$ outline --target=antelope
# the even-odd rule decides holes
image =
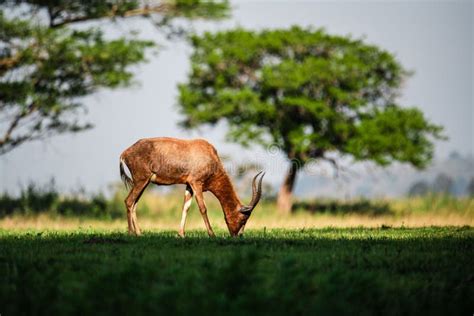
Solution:
[[[186,218],[194,195],[209,236],[215,236],[207,216],[207,209],[203,196],[203,192],[210,191],[219,200],[230,235],[234,236],[242,234],[247,221],[260,199],[262,193],[261,186],[265,172],[259,172],[253,179],[252,184],[253,194],[249,205],[243,205],[237,195],[214,146],[202,139],[187,140],[165,137],[141,139],[124,151],[120,157],[120,175],[126,187],[131,189],[125,200],[125,205],[127,210],[128,228],[129,234],[141,235],[141,231],[137,223],[136,209],[137,203],[146,187],[150,182],[159,185],[185,184],[184,201],[179,231],[179,236],[184,237]],[[129,170],[131,177],[126,174],[125,167]]]

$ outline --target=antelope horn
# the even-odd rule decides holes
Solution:
[[[252,211],[260,200],[262,192],[262,180],[265,174],[265,172],[261,171],[253,178],[252,185],[252,198],[250,204],[242,209],[241,212],[246,213],[248,213]],[[260,176],[258,175],[262,175],[259,180],[257,186],[257,178]]]

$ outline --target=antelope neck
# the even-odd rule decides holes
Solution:
[[[242,204],[239,199],[229,178],[223,171],[220,174],[214,177],[212,182],[209,187],[209,191],[213,193],[219,201],[226,217],[227,218],[235,216],[235,215],[242,206]]]

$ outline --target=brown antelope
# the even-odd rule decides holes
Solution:
[[[191,204],[193,195],[195,196],[209,236],[215,236],[208,219],[206,206],[203,196],[203,192],[210,191],[217,197],[223,210],[226,223],[231,235],[235,236],[243,233],[246,222],[260,199],[262,181],[264,173],[260,172],[254,178],[252,183],[253,193],[250,205],[243,205],[239,199],[217,153],[216,149],[209,143],[203,139],[187,140],[161,137],[163,138],[155,138],[141,139],[123,152],[120,157],[120,175],[126,186],[131,188],[125,202],[127,210],[128,230],[130,234],[140,235],[141,233],[137,223],[136,206],[141,195],[150,182],[160,185],[186,184],[179,234],[183,238],[185,234],[185,224],[188,210]],[[131,178],[125,172],[125,166],[130,170]],[[257,185],[257,178],[261,173],[261,176]]]

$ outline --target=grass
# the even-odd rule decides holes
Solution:
[[[360,199],[342,201],[322,199],[296,201],[293,214],[281,214],[276,211],[275,201],[263,199],[260,203],[246,226],[251,229],[276,228],[298,229],[305,228],[342,227],[379,227],[383,226],[402,227],[447,226],[474,226],[474,198],[459,198],[447,195],[430,194],[423,197],[400,199],[376,199],[372,200]],[[11,196],[6,193],[0,194],[0,228],[12,230],[36,229],[47,230],[107,229],[126,230],[124,202],[127,193],[121,183],[111,186],[112,194],[107,197],[100,193],[88,194],[80,190],[76,193],[60,194],[51,179],[49,184],[40,185],[30,184],[21,190],[20,196]],[[139,202],[137,212],[140,226],[144,229],[150,231],[158,229],[176,229],[180,221],[184,186],[175,186],[165,194],[152,188],[148,189]],[[212,227],[226,229],[220,204],[211,193],[205,193]],[[188,228],[193,229],[203,228],[203,223],[195,202],[193,201],[187,223]]]
[[[459,199],[447,197],[427,197],[417,198],[370,202],[364,201],[348,202],[320,201],[310,203],[306,201],[306,208],[297,208],[293,214],[281,214],[277,212],[274,202],[262,201],[253,213],[247,224],[246,229],[282,228],[291,229],[337,227],[379,227],[383,226],[402,227],[447,226],[474,226],[474,199]],[[19,212],[0,218],[0,229],[19,230],[31,229],[44,230],[70,230],[101,229],[126,231],[127,221],[122,199],[118,197],[109,203],[115,206],[114,217],[100,217],[63,215],[53,212],[27,213]],[[182,202],[182,195],[168,195],[146,194],[138,205],[138,222],[140,227],[148,231],[177,229],[180,221]],[[222,211],[215,199],[209,193],[206,197],[210,221],[213,228],[226,229]],[[187,229],[204,229],[204,225],[196,204],[194,200],[187,219]],[[389,210],[382,212],[373,212],[373,208]]]
[[[231,239],[223,229],[217,229],[218,237],[210,240],[203,230],[191,231],[185,239],[177,238],[175,231],[148,231],[143,237],[135,238],[110,229],[84,228],[80,230],[47,231],[33,230],[0,230],[0,315],[42,314],[216,314],[297,314],[363,314],[367,315],[436,314],[471,315],[474,310],[474,228],[465,227],[393,228],[385,226],[381,228],[268,229],[247,230],[245,237]]]
[[[247,229],[280,228],[296,229],[307,228],[344,227],[381,227],[382,225],[396,227],[453,226],[474,226],[474,198],[459,198],[441,195],[429,195],[424,197],[400,199],[357,200],[341,201],[319,199],[311,201],[297,201],[293,214],[281,214],[276,211],[275,202],[265,200],[261,201],[249,220]],[[16,199],[5,195],[0,198],[0,228],[15,230],[34,229],[75,230],[84,228],[126,230],[126,218],[123,201],[127,193],[119,188],[109,200],[99,195],[90,197],[72,196],[62,196],[52,189],[43,192],[36,189],[27,189]],[[139,225],[146,230],[167,229],[177,229],[180,221],[183,196],[182,189],[178,185],[176,189],[166,194],[151,190],[147,190],[138,204],[138,217]],[[206,192],[205,196],[210,220],[213,227],[226,229],[220,205],[212,194]],[[202,229],[204,225],[194,199],[188,217],[187,226],[191,229]]]
[[[297,202],[293,214],[279,214],[273,201],[261,201],[248,222],[244,238],[229,239],[219,202],[208,193],[206,198],[210,220],[219,238],[208,239],[196,203],[192,203],[187,222],[187,238],[179,239],[176,233],[180,220],[183,191],[179,188],[164,195],[149,189],[138,205],[138,221],[145,234],[137,239],[125,234],[127,224],[123,203],[126,192],[119,189],[108,199],[101,195],[62,196],[53,189],[29,187],[18,198],[0,195],[0,315],[57,314],[215,314],[297,314],[361,314],[365,315],[434,314],[472,315],[474,307],[474,199],[435,195],[409,199],[336,201],[322,199]]]

